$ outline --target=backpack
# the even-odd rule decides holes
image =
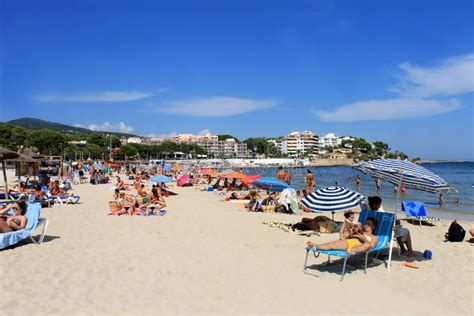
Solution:
[[[453,221],[450,226],[448,230],[448,233],[445,234],[446,241],[455,242],[459,242],[463,241],[466,233],[462,226],[457,223],[457,221]]]

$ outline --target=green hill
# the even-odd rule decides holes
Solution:
[[[17,126],[29,129],[51,129],[55,130],[60,131],[67,134],[82,133],[93,133],[94,131],[85,128],[72,126],[64,124],[53,122],[43,120],[34,118],[21,118],[5,122],[5,123],[10,125]],[[100,132],[103,133],[110,134],[120,136],[135,136],[137,135],[112,132]]]

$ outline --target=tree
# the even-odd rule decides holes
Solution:
[[[133,157],[134,156],[138,153],[137,149],[134,146],[130,145],[124,145],[120,147],[120,155],[123,156]]]
[[[357,138],[352,142],[353,150],[357,150],[361,152],[367,153],[371,151],[372,147],[370,143],[368,143],[365,139],[361,138]]]
[[[243,141],[246,143],[248,148],[258,154],[263,154],[265,153],[267,148],[268,148],[268,140],[265,138],[249,138]]]
[[[104,150],[104,149],[99,146],[95,144],[87,144],[84,149],[85,154],[89,156],[92,159],[99,159],[103,158]]]
[[[225,141],[227,139],[233,138],[238,143],[240,143],[239,139],[231,135],[227,134],[223,134],[221,135],[216,135],[218,136],[218,140],[221,141]]]
[[[35,130],[30,133],[29,138],[29,143],[33,146],[37,147],[42,154],[46,154],[61,155],[63,150],[66,146],[66,139],[63,133],[50,129],[43,129],[41,130]]]
[[[373,144],[374,148],[372,149],[374,150],[376,155],[380,156],[385,155],[389,152],[390,149],[388,144],[381,141],[374,141]]]
[[[91,133],[87,138],[87,143],[89,144],[93,144],[97,145],[101,147],[105,147],[108,146],[108,142],[104,134],[100,133]]]

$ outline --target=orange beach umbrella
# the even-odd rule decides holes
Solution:
[[[174,167],[173,165],[172,171],[181,171],[185,169],[183,167],[179,165],[175,165]]]
[[[247,185],[260,178],[262,177],[258,175],[249,175],[247,176],[246,176],[240,180],[243,184],[247,184]]]
[[[219,174],[219,177],[224,178],[230,178],[241,179],[245,177],[245,175],[241,173],[237,172],[232,172],[230,173],[223,173]]]

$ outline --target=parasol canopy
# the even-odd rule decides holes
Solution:
[[[365,198],[364,196],[357,192],[351,190],[345,187],[335,186],[329,187],[321,188],[309,194],[301,200],[303,206],[316,212],[329,211],[333,213],[337,211],[350,210],[358,206]]]
[[[285,189],[290,187],[287,183],[283,182],[276,178],[272,177],[265,177],[254,180],[251,184],[258,188],[268,191],[275,192],[280,192],[284,190]]]

